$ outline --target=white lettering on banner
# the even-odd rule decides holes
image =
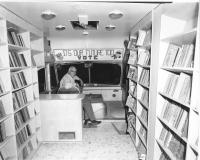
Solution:
[[[53,54],[55,58],[56,61],[75,61],[79,60],[86,61],[103,60],[122,60],[123,56],[123,49],[119,48],[120,49],[55,49],[53,50]]]

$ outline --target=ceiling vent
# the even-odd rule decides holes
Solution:
[[[97,30],[98,29],[99,21],[88,21],[86,25],[86,23],[82,23],[79,21],[70,21],[72,25],[73,29],[78,30]]]

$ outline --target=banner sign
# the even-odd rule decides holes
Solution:
[[[54,48],[53,53],[55,60],[55,61],[59,62],[66,61],[108,61],[112,60],[116,61],[122,61],[123,55],[123,49],[119,48],[121,49],[55,49]]]

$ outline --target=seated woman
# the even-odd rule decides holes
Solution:
[[[83,85],[83,81],[77,76],[76,75],[76,71],[77,71],[75,67],[74,66],[70,66],[68,70],[67,74],[65,74],[61,80],[60,85],[60,89],[59,87],[58,93],[65,93],[69,94],[80,93],[82,92]],[[83,100],[83,107],[85,115],[85,120],[84,125],[92,124],[93,125],[97,125],[101,123],[101,121],[97,121],[94,114],[91,103],[91,97],[89,96],[85,96],[85,98]]]

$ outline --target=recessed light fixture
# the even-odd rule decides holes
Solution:
[[[83,31],[82,34],[84,35],[88,35],[90,33],[87,31]]]
[[[114,25],[110,25],[112,24],[108,25],[104,28],[108,31],[111,31],[115,29],[117,27]]]
[[[46,20],[50,20],[56,17],[56,14],[50,10],[45,10],[47,11],[43,11],[41,15],[42,18]]]
[[[123,16],[123,12],[122,12],[119,10],[114,10],[109,13],[109,17],[112,19],[118,19],[122,17]]]
[[[66,27],[63,25],[58,25],[54,28],[58,31],[62,31],[65,30]]]

